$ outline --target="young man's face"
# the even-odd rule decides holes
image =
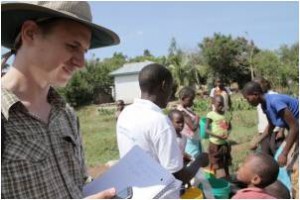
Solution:
[[[65,86],[74,73],[76,71],[84,66],[84,56],[85,52],[89,49],[91,38],[91,30],[88,28],[78,23],[68,20],[59,20],[50,32],[45,35],[40,34],[34,46],[35,50],[33,55],[37,62],[37,72],[50,84],[54,86]]]
[[[172,122],[175,129],[177,133],[179,133],[183,130],[184,124],[184,120],[183,115],[180,115],[175,113],[173,116]]]
[[[257,94],[243,94],[243,97],[247,100],[249,104],[253,106],[257,106],[260,102],[259,101],[259,95]]]

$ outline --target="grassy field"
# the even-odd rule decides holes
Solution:
[[[114,116],[114,108],[99,108],[99,106],[93,105],[81,108],[77,111],[81,124],[81,130],[82,130],[85,153],[88,167],[94,167],[105,163],[110,160],[118,159],[118,150],[116,140],[116,127],[115,129],[116,122]],[[233,165],[231,171],[235,171],[238,166],[249,152],[248,147],[250,141],[256,133],[257,128],[256,127],[257,122],[256,109],[251,109],[249,110],[233,111],[232,125],[233,127],[230,139],[232,143],[232,149]],[[206,111],[199,112],[200,116],[204,116],[208,112]],[[205,150],[207,146],[207,140],[202,141]]]

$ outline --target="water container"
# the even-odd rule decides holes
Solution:
[[[229,198],[230,190],[230,183],[223,179],[217,179],[213,177],[212,177],[208,179],[208,180],[212,188],[212,192],[216,199],[227,199]]]
[[[206,122],[206,117],[201,117],[199,125],[200,125],[200,137],[203,139],[208,139],[208,135],[207,135],[205,130]]]
[[[202,199],[204,198],[202,190],[196,187],[191,187],[187,189],[185,193],[181,196],[181,199]]]
[[[210,189],[213,196],[217,199],[227,199],[229,198],[230,190],[231,190],[230,183],[223,179],[217,179],[211,171],[205,170],[204,172],[204,176],[205,178],[208,182],[211,188]],[[199,188],[203,190],[203,186],[200,182],[199,187]]]

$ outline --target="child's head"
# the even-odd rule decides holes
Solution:
[[[271,184],[275,181],[276,181],[279,171],[279,166],[277,162],[270,156],[266,154],[258,153],[254,154],[250,154],[243,163],[239,169],[237,173],[237,179],[242,182],[248,185],[249,186],[253,186],[261,188],[263,188]]]
[[[165,67],[159,64],[154,63],[146,66],[140,71],[139,76],[139,84],[141,91],[142,98],[145,98],[150,99],[161,108],[165,108],[166,107],[170,97],[172,90],[172,85],[173,79],[170,71]]]
[[[181,111],[177,110],[174,110],[170,111],[169,115],[168,115],[170,119],[172,122],[177,134],[181,134],[179,133],[183,130],[184,124],[184,117]]]
[[[116,102],[117,110],[122,111],[124,108],[125,104],[123,100],[117,100]]]
[[[193,102],[195,97],[195,91],[190,87],[185,87],[181,89],[179,93],[179,98],[182,106],[185,107],[189,107],[193,106]]]
[[[263,93],[267,93],[271,88],[271,86],[270,82],[263,77],[256,77],[253,81],[260,84]]]
[[[223,80],[219,77],[218,76],[215,80],[215,86],[221,88],[225,87],[224,86]]]
[[[223,96],[219,95],[216,95],[213,99],[213,104],[215,108],[215,110],[216,112],[221,113],[223,112],[224,104],[224,100]]]
[[[263,93],[262,89],[259,83],[252,81],[250,82],[248,82],[244,87],[242,91],[242,93],[244,97],[248,102],[249,104],[253,106],[257,106],[260,102],[260,97]]]
[[[270,195],[278,199],[289,199],[291,198],[290,193],[288,189],[281,181],[277,180],[275,182],[271,184],[264,188],[265,191]]]

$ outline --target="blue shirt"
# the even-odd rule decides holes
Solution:
[[[298,99],[291,97],[287,95],[279,94],[265,94],[264,97],[265,97],[266,105],[265,107],[262,107],[263,110],[272,124],[275,126],[289,128],[286,122],[281,118],[279,114],[283,109],[288,108],[292,113],[294,117],[298,120],[299,118],[299,103]]]

